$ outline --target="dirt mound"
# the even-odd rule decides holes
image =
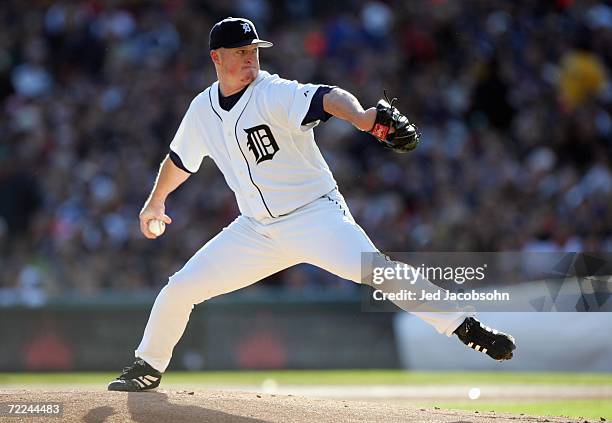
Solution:
[[[211,422],[366,422],[475,422],[567,422],[568,418],[548,418],[485,413],[478,414],[470,412],[406,407],[393,404],[306,398],[286,395],[270,395],[239,392],[228,392],[208,390],[190,391],[159,390],[155,392],[129,393],[75,390],[71,391],[6,390],[0,392],[0,403],[6,404],[32,402],[63,402],[63,415],[61,419],[36,417],[19,419],[0,417],[0,421],[32,421],[36,423],[65,421],[72,422],[143,422],[150,423]]]

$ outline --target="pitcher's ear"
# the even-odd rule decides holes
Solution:
[[[211,60],[216,64],[220,64],[220,55],[218,50],[211,50],[210,53]]]

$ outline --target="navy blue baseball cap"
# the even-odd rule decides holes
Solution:
[[[249,19],[228,17],[216,23],[210,31],[209,44],[210,50],[221,48],[234,48],[249,45],[256,44],[260,47],[266,48],[274,46],[271,42],[259,39],[257,32],[253,23]]]

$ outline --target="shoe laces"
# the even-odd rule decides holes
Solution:
[[[144,367],[146,363],[141,359],[135,361],[132,365],[125,367],[122,369],[122,373],[120,377],[127,377],[131,376],[131,373],[135,371],[138,367]]]

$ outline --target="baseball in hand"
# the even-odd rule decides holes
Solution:
[[[148,226],[149,231],[155,235],[155,236],[159,236],[163,234],[165,230],[165,224],[162,220],[153,219],[149,221]]]

